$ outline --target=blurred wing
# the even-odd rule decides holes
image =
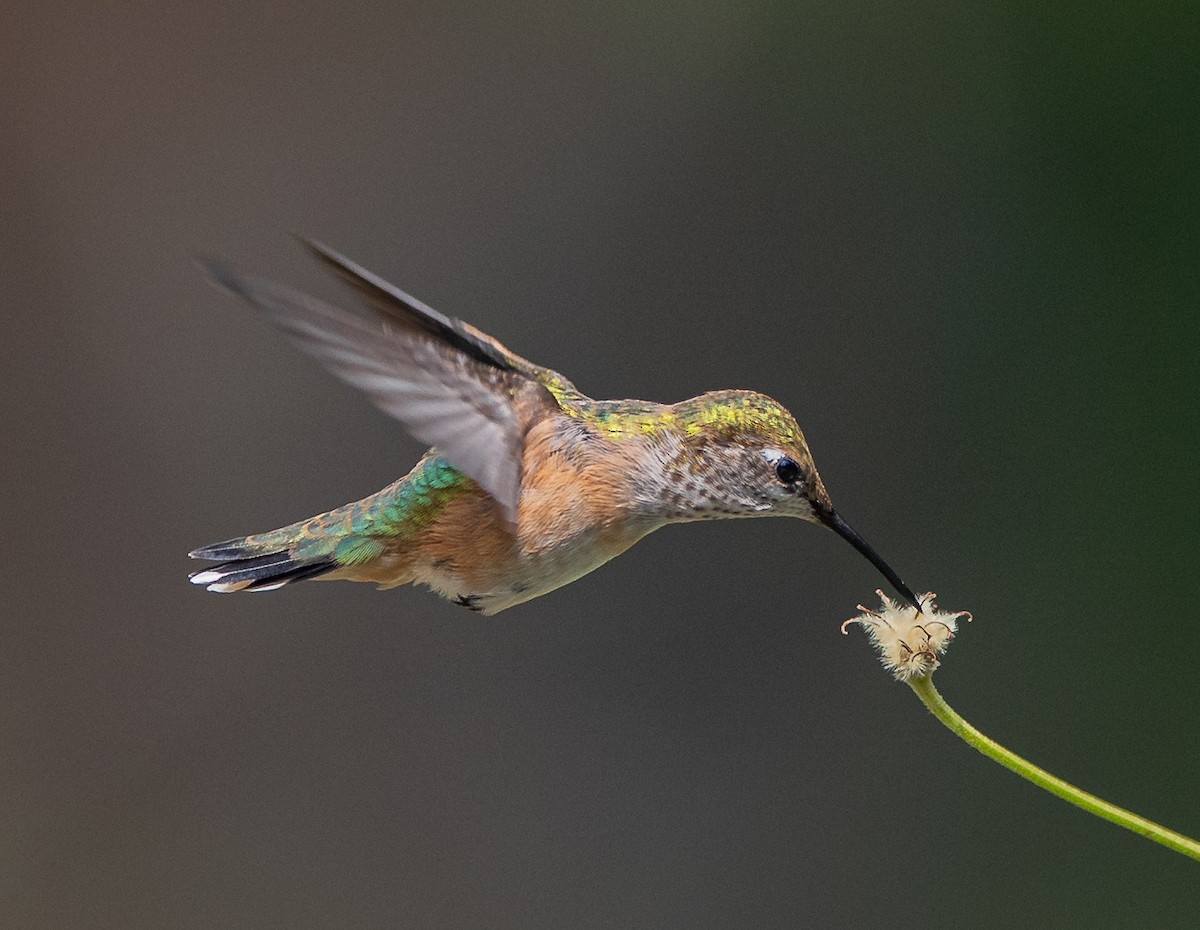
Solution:
[[[353,288],[373,311],[404,328],[426,333],[482,363],[506,370],[516,371],[531,377],[544,370],[513,353],[494,338],[457,319],[442,314],[337,252],[316,241],[301,238],[302,243],[324,267]]]
[[[443,456],[495,498],[510,526],[515,526],[520,489],[525,419],[517,401],[554,403],[547,391],[507,361],[501,349],[461,328],[452,321],[404,294],[406,314],[391,313],[385,320],[371,320],[262,279],[237,274],[223,264],[209,261],[201,263],[217,283],[263,311],[270,322],[284,331],[298,348],[316,358],[336,376],[366,393],[380,409],[402,422],[417,439],[436,447]]]

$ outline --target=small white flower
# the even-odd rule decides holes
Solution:
[[[939,659],[956,633],[959,618],[972,619],[969,611],[947,612],[938,610],[934,602],[935,594],[930,592],[918,597],[922,610],[918,612],[912,605],[894,601],[877,589],[883,608],[878,612],[858,604],[861,614],[845,621],[841,627],[842,634],[848,634],[848,625],[857,623],[865,629],[884,666],[898,681],[906,681],[913,677],[930,675],[939,665]]]

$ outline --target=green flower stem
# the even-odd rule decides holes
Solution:
[[[1049,773],[1007,749],[977,730],[948,705],[934,686],[931,677],[927,675],[910,678],[908,684],[937,719],[976,750],[1045,790],[1085,810],[1196,860],[1200,860],[1200,845],[1197,841],[1101,799]]]

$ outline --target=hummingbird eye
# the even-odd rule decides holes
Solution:
[[[799,480],[801,473],[799,465],[792,459],[786,456],[779,459],[775,465],[775,470],[777,478],[783,483],[787,485],[795,484]]]

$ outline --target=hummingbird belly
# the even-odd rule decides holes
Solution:
[[[505,572],[470,572],[452,576],[431,566],[427,573],[418,572],[415,581],[426,584],[456,602],[489,615],[540,596],[572,582],[594,570],[624,551],[637,540],[632,538],[618,547],[607,540],[577,538],[570,544],[553,549],[521,554],[507,564]],[[471,584],[469,575],[486,576],[477,579],[483,583]]]
[[[526,501],[522,500],[522,517],[515,537],[500,519],[493,502],[483,493],[451,502],[437,521],[431,525],[411,563],[412,581],[428,586],[460,604],[489,615],[548,593],[585,575],[620,554],[653,529],[653,525],[590,525],[560,502],[552,521],[526,519]]]

